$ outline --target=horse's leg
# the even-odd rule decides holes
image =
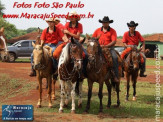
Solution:
[[[116,83],[116,87],[117,97],[117,107],[121,106],[120,105],[119,93],[120,89],[119,86],[120,88],[120,83]]]
[[[129,85],[130,81],[130,77],[129,73],[126,73],[127,85],[127,90],[126,97],[126,101],[128,101],[129,93],[130,83]]]
[[[81,82],[80,80],[79,85],[79,97],[78,104],[78,108],[82,108],[82,87],[83,81]]]
[[[55,87],[56,79],[53,79],[52,82],[52,100],[55,100],[56,99],[55,94]]]
[[[52,85],[51,87],[52,83],[52,76],[50,74],[47,78],[48,90],[48,95],[49,101],[49,105],[48,105],[50,109],[52,106],[52,102],[51,97],[52,87],[51,89]]]
[[[37,108],[40,108],[41,107],[41,102],[42,102],[42,78],[40,77],[40,75],[37,75],[37,80],[39,84],[39,99],[37,104]],[[38,73],[39,74],[39,73]]]
[[[87,104],[85,112],[88,113],[88,111],[90,108],[90,102],[92,94],[92,90],[93,82],[88,79],[88,97]]]
[[[75,113],[75,92],[76,82],[72,83],[72,89],[71,93],[72,101],[72,106],[71,113]]]
[[[99,82],[99,91],[98,96],[100,100],[100,103],[99,112],[103,112],[103,106],[102,102],[103,94],[103,81]]]
[[[65,102],[64,107],[68,107],[69,99],[69,98],[71,91],[71,82],[69,81],[70,82],[66,82],[66,98]]]
[[[108,95],[108,101],[107,108],[110,108],[111,104],[111,91],[112,87],[108,79],[106,82],[105,80],[106,87],[107,85]]]
[[[60,104],[59,113],[62,113],[63,111],[64,102],[65,90],[65,81],[61,80],[60,79],[61,91],[61,99]]]
[[[138,72],[137,72],[132,76],[133,88],[133,99],[131,100],[135,101],[136,99],[136,85],[138,74]]]

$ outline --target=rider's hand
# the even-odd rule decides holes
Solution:
[[[69,31],[68,30],[64,30],[62,31],[66,34],[69,34]]]

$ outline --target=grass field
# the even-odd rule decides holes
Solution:
[[[130,94],[129,101],[125,103],[125,91],[126,93],[125,85],[125,81],[122,81],[120,88],[121,89],[120,96],[121,104],[120,108],[114,108],[113,106],[109,109],[106,109],[107,99],[107,93],[106,86],[104,86],[103,95],[104,95],[103,100],[104,110],[105,116],[106,118],[110,116],[116,118],[147,118],[151,119],[155,117],[155,96],[154,98],[155,92],[155,84],[153,84],[146,82],[138,82],[137,85],[137,99],[136,101],[132,101],[132,96],[133,90],[131,84],[130,90]],[[0,101],[1,105],[6,103],[7,99],[10,98],[17,96],[20,94],[24,94],[25,97],[26,96],[30,93],[28,93],[31,89],[35,89],[35,87],[37,83],[36,82],[32,82],[27,84],[25,82],[27,81],[20,79],[10,79],[10,77],[5,74],[0,74],[0,96],[6,99],[1,99]],[[93,93],[91,103],[91,108],[89,113],[90,117],[92,115],[96,115],[98,114],[99,106],[98,89],[98,84],[94,83],[93,89]],[[35,112],[47,113],[58,112],[60,99],[60,93],[58,90],[56,94],[57,99],[53,104],[53,108],[49,109],[47,106],[48,104],[48,100],[42,102],[43,107],[38,109],[35,109]],[[81,115],[84,111],[86,105],[87,97],[87,84],[86,79],[83,84],[83,108],[81,109],[76,108],[76,113]],[[114,90],[112,93],[112,105],[117,105],[116,104],[116,94]],[[64,109],[64,113],[70,113],[71,111],[71,105],[69,102],[69,107]],[[162,102],[163,104],[163,100],[161,97],[161,108],[163,107]],[[33,103],[34,107],[37,103]],[[161,89],[161,94],[163,91],[163,89]],[[163,109],[161,109],[161,114],[163,111]],[[76,101],[76,106],[77,104],[77,99]]]

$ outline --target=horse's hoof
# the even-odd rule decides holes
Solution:
[[[71,110],[71,114],[75,114],[75,110]]]
[[[89,113],[88,110],[86,110],[82,113],[84,114],[88,114]]]
[[[37,91],[39,88],[39,86],[37,86],[36,89]]]
[[[98,113],[99,115],[103,114],[103,111],[101,110],[100,109]]]
[[[52,108],[52,106],[48,106],[48,108]]]
[[[79,107],[77,108],[82,108],[82,104],[81,104],[77,106]]]
[[[134,98],[131,100],[136,101],[136,97],[132,97]]]
[[[68,105],[64,104],[63,108],[68,108]]]
[[[59,110],[59,113],[63,113],[63,110]]]
[[[37,108],[41,108],[41,105],[37,105]]]
[[[52,100],[56,100],[56,97],[52,97]]]
[[[106,106],[106,109],[110,109],[110,106]]]

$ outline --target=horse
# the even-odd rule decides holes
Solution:
[[[126,59],[124,59],[124,67],[125,75],[127,82],[126,86],[127,86],[126,101],[128,101],[129,93],[130,83],[130,79],[131,77],[133,88],[133,99],[131,100],[135,101],[136,99],[136,85],[138,76],[139,68],[140,60],[141,58],[140,53],[141,49],[138,50],[137,48],[133,47],[132,48],[132,49],[130,53],[128,54]]]
[[[98,39],[94,38],[91,38],[88,34],[87,37],[88,41],[87,45],[88,61],[87,67],[88,83],[88,98],[86,107],[85,112],[85,113],[89,113],[88,112],[90,108],[90,102],[92,94],[93,83],[95,82],[99,83],[99,89],[98,96],[100,100],[99,114],[100,113],[103,111],[103,106],[102,101],[103,95],[102,90],[103,92],[103,85],[104,81],[106,85],[107,86],[108,94],[108,99],[107,108],[110,108],[111,104],[111,92],[112,84],[111,82],[115,82],[113,80],[110,82],[110,79],[111,75],[109,66],[107,61],[103,54],[102,49],[99,44]],[[120,104],[119,99],[119,95],[118,98],[118,104]]]
[[[76,87],[78,87],[79,94],[78,107],[80,108],[82,105],[82,80],[83,82],[82,75],[82,70],[83,64],[82,66],[83,60],[83,55],[82,57],[83,52],[82,45],[80,45],[84,43],[85,39],[84,38],[81,42],[81,44],[75,40],[71,36],[71,42],[67,44],[66,45],[63,49],[59,58],[58,69],[58,74],[61,87],[61,99],[60,104],[59,113],[63,113],[63,108],[68,106],[69,98],[71,92],[72,104],[72,106],[71,113],[75,113],[75,92]],[[64,100],[65,94],[66,96],[65,102]],[[79,86],[75,86],[78,84]]]
[[[7,44],[6,46],[7,41],[6,37],[4,35],[4,28],[3,26],[0,30],[0,56],[3,62],[4,61],[8,61],[9,55],[7,48]]]
[[[34,48],[33,53],[33,57],[34,69],[36,70],[36,74],[37,80],[39,84],[39,99],[37,104],[37,108],[40,108],[41,107],[42,97],[42,79],[45,78],[46,78],[48,86],[48,91],[49,105],[48,105],[50,109],[52,106],[52,102],[51,98],[54,99],[55,97],[55,90],[52,95],[51,97],[52,89],[52,85],[53,69],[53,64],[51,56],[51,52],[50,47],[46,46],[43,46],[43,44],[34,44],[32,41],[32,44]],[[56,82],[54,78],[53,83],[54,88],[55,86],[55,82]],[[40,39],[38,36],[37,39]]]

